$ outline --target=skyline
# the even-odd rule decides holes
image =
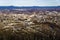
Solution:
[[[0,6],[60,6],[60,0],[0,0]]]

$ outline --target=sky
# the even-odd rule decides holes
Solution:
[[[0,6],[60,6],[60,0],[0,0]]]

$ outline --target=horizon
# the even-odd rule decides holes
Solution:
[[[53,6],[10,6],[12,5],[8,6],[9,7],[55,7]],[[54,6],[56,7],[60,7],[60,6]],[[1,7],[1,6],[0,5],[0,7]]]

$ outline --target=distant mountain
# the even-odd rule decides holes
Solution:
[[[28,10],[26,9],[37,10],[47,10],[51,11],[52,10],[56,11],[60,11],[60,6],[20,6],[22,7],[14,6],[0,6],[0,10],[5,9],[10,9],[8,10],[17,9],[24,9]]]
[[[60,6],[19,6],[21,7],[15,6],[0,6],[0,8],[60,8]]]

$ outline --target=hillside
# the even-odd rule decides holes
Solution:
[[[56,14],[55,13],[51,14],[50,13],[46,14],[38,14],[34,13],[30,15],[28,14],[4,14],[6,13],[2,14],[1,12],[0,17],[0,40],[60,40],[60,13]]]

